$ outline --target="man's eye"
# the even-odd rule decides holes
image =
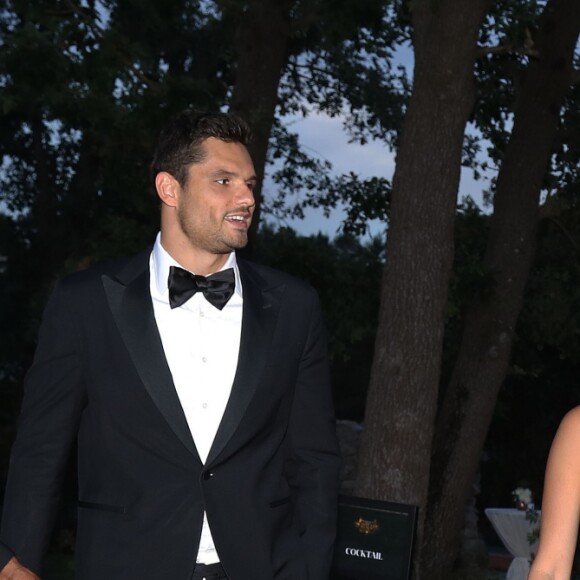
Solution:
[[[231,181],[227,178],[224,178],[216,180],[217,183],[221,185],[228,185],[230,182]]]

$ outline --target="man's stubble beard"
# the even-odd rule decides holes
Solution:
[[[227,237],[220,234],[224,233],[217,228],[213,237],[208,236],[204,238],[197,235],[195,226],[189,221],[187,213],[187,208],[180,207],[177,211],[177,217],[180,228],[190,243],[192,247],[202,249],[216,255],[222,255],[231,253],[233,251],[243,249],[248,243],[248,239],[247,232],[240,232],[240,236],[231,236],[230,239],[223,239]]]

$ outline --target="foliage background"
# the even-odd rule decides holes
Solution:
[[[263,8],[259,1],[113,0],[0,0],[0,411],[0,481],[6,471],[25,371],[31,360],[43,304],[56,277],[110,257],[131,253],[152,242],[157,226],[157,207],[147,166],[158,131],[168,116],[184,108],[226,109],[237,103],[243,75],[245,17]],[[388,231],[393,183],[382,177],[361,178],[347,167],[333,168],[322,158],[309,154],[284,120],[285,116],[318,112],[342,118],[349,138],[362,144],[377,138],[397,152],[413,81],[394,56],[399,48],[409,49],[413,40],[412,9],[421,2],[355,0],[279,2],[287,26],[282,70],[278,71],[271,126],[266,123],[269,146],[266,167],[278,192],[262,202],[262,219],[251,248],[255,258],[305,278],[320,292],[329,332],[337,417],[362,421],[374,352],[382,273],[386,263],[386,238],[361,242],[368,220],[380,218]],[[579,403],[580,339],[580,239],[578,205],[580,138],[580,92],[577,77],[566,96],[543,184],[536,252],[516,330],[509,371],[502,384],[481,462],[481,505],[510,505],[512,488],[526,480],[541,498],[543,471],[550,442],[564,412]],[[519,94],[536,54],[533,42],[545,1],[503,0],[492,3],[479,30],[479,52],[474,71],[476,96],[463,146],[463,164],[479,178],[501,169]],[[465,314],[474,296],[493,296],[494,282],[482,263],[490,228],[489,206],[483,210],[466,201],[455,211],[454,256],[446,313],[439,396],[443,400],[460,345]],[[329,210],[343,203],[346,209],[342,233],[334,239],[321,235],[307,237],[270,224],[314,206]],[[496,183],[492,177],[486,197],[493,201]],[[249,94],[258,100],[263,87],[258,82]]]

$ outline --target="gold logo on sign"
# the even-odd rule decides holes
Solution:
[[[375,533],[380,530],[380,526],[377,520],[371,520],[373,521],[366,520],[360,517],[354,522],[354,525],[359,532],[360,533],[366,535],[370,535]]]

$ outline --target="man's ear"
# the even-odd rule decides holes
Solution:
[[[168,172],[162,171],[157,174],[155,178],[155,185],[157,194],[162,203],[170,207],[176,207],[178,203],[178,197],[180,190],[179,182]]]

